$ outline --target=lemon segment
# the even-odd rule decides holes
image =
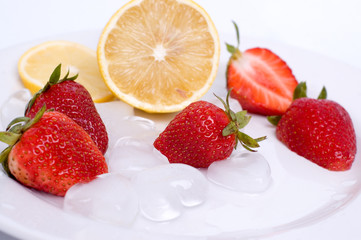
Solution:
[[[69,69],[70,76],[77,74],[79,75],[76,81],[84,86],[89,92],[94,102],[104,102],[113,99],[113,95],[104,82],[100,74],[95,51],[87,47],[77,43],[68,41],[57,41],[59,40],[45,42],[33,47],[22,55],[18,63],[18,71],[24,86],[30,90],[32,94],[44,87],[53,71],[58,64],[62,63],[62,76],[64,76]]]
[[[191,0],[133,0],[126,4],[115,13],[105,27],[99,40],[97,51],[99,69],[107,85],[114,95],[131,105],[148,112],[176,112],[202,97],[210,88],[216,76],[220,53],[220,45],[217,31],[211,19],[205,10]]]

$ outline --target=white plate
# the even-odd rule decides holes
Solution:
[[[219,198],[215,196],[219,202],[203,216],[192,217],[191,223],[183,224],[182,219],[163,223],[158,223],[142,220],[133,228],[125,228],[85,218],[65,212],[61,209],[62,199],[27,189],[0,173],[0,230],[23,239],[184,239],[255,239],[259,238],[276,239],[318,239],[326,237],[330,239],[339,239],[347,231],[347,239],[356,239],[361,233],[360,227],[352,222],[358,220],[361,212],[361,200],[359,196],[361,185],[361,157],[359,151],[351,171],[336,173],[325,170],[296,155],[287,149],[275,138],[274,129],[263,117],[254,115],[247,132],[253,136],[267,135],[268,139],[263,143],[259,151],[269,162],[272,172],[273,184],[265,193],[258,195],[249,195],[219,189]],[[267,47],[279,55],[289,64],[298,80],[308,82],[309,94],[315,96],[324,84],[328,88],[329,98],[338,102],[348,110],[354,123],[357,137],[361,132],[361,115],[358,104],[361,100],[361,71],[341,63],[310,52],[276,43],[243,37],[241,49],[256,46]],[[12,93],[22,88],[17,72],[17,62],[22,53],[32,46],[45,40],[58,39],[73,40],[95,49],[100,31],[86,31],[75,33],[71,33],[16,46],[2,51],[0,57],[0,103],[4,102]],[[225,71],[228,55],[223,45],[220,66],[216,81],[210,92],[225,93]],[[211,230],[207,233],[207,229],[193,229],[199,219],[218,226],[213,228],[206,224]],[[234,42],[234,35],[220,34],[221,42]],[[136,112],[140,115],[153,118],[151,114],[143,114]],[[172,234],[173,229],[180,228],[176,234]],[[235,199],[239,199],[243,203],[238,205]],[[360,138],[358,137],[358,149],[360,149]],[[196,214],[198,210],[194,210],[191,214]],[[327,231],[321,231],[317,229],[327,229]],[[208,93],[206,97],[212,97]]]

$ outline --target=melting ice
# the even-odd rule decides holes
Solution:
[[[151,142],[146,139],[142,139],[134,137],[125,137],[119,139],[109,154],[108,163],[110,173],[111,172],[115,172],[120,173],[125,176],[130,178],[136,173],[142,170],[168,163],[167,158],[154,149]]]
[[[265,191],[270,185],[272,180],[271,175],[271,171],[268,163],[264,157],[258,153],[254,153],[245,152],[241,153],[237,153],[232,155],[229,159],[212,163],[209,167],[207,172],[207,176],[209,180],[219,185],[231,190],[250,193],[257,193]]]
[[[105,174],[99,176],[94,180],[89,183],[83,184],[76,184],[68,190],[64,198],[64,209],[67,211],[75,212],[84,216],[120,225],[130,225],[134,220],[138,212],[138,197],[134,189],[128,179],[125,178],[118,174]]]
[[[207,200],[207,194],[210,187],[209,181],[230,190],[254,193],[265,191],[271,183],[271,174],[269,165],[259,153],[235,153],[227,160],[215,162],[204,172],[208,178],[199,170],[185,164],[169,164],[166,158],[153,148],[153,142],[158,134],[154,121],[135,116],[132,108],[120,101],[114,101],[108,103],[96,104],[97,108],[107,128],[109,136],[109,149],[106,156],[110,173],[99,176],[92,182],[85,184],[78,184],[69,189],[64,199],[64,209],[92,218],[97,219],[119,225],[131,225],[140,213],[145,217],[153,221],[167,221],[177,218],[191,207],[198,206]],[[3,106],[0,111],[3,128],[14,118],[23,115],[27,103],[31,96],[30,91],[22,90],[13,94]],[[241,111],[239,103],[230,99],[233,111]],[[220,101],[214,97],[213,103],[223,108]]]
[[[2,106],[1,109],[1,117],[2,129],[6,129],[7,125],[14,119],[18,117],[24,116],[25,109],[28,102],[31,98],[32,97],[31,93],[27,90],[26,89],[22,89],[12,94]]]
[[[181,215],[184,210],[184,206],[189,207],[197,206],[205,201],[207,197],[208,183],[206,179],[202,173],[193,167],[183,164],[167,164],[145,170],[134,176],[132,180],[138,194],[142,213],[148,218],[155,221],[167,221],[175,218]]]

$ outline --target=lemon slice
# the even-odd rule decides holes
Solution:
[[[99,68],[105,82],[114,95],[131,105],[147,112],[174,112],[182,109],[203,96],[208,90],[215,79],[218,67],[220,52],[220,45],[217,31],[211,19],[205,10],[191,0],[134,0],[129,2],[117,11],[111,18],[105,27],[99,40],[97,52]]]
[[[46,84],[51,74],[57,65],[61,63],[62,65],[62,77],[69,70],[71,76],[78,73],[79,75],[76,81],[84,86],[89,92],[94,102],[102,102],[107,101],[113,98],[113,95],[104,82],[100,74],[95,51],[87,47],[80,44],[68,41],[49,41],[40,44],[30,49],[22,55],[18,63],[18,71],[21,79],[25,87],[29,89],[34,94]]]

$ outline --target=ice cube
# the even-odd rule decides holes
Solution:
[[[109,171],[113,173],[120,173],[124,176],[130,178],[136,173],[142,170],[160,165],[167,164],[168,162],[167,158],[155,150],[150,141],[147,141],[147,139],[140,139],[133,137],[125,137],[119,139],[114,146],[110,151],[108,159],[108,163]]]
[[[32,96],[29,90],[25,89],[22,89],[12,94],[3,104],[0,111],[1,117],[2,129],[6,129],[7,125],[14,119],[18,117],[24,116],[24,114],[27,104],[31,98]]]
[[[110,147],[116,143],[118,139],[127,136],[132,136],[143,137],[145,138],[151,136],[155,138],[156,134],[155,129],[155,123],[148,119],[140,117],[134,116],[134,112],[133,109],[129,109],[129,106],[123,106],[122,102],[117,101],[112,104],[102,105],[98,105],[98,110],[106,126],[108,134]],[[120,111],[117,109],[122,109]],[[114,111],[115,108],[117,111]]]
[[[258,193],[263,192],[268,189],[272,181],[271,174],[271,170],[269,165],[265,158],[261,154],[257,153],[247,153],[240,153],[233,155],[229,158],[225,160],[221,161],[216,161],[210,165],[207,171],[207,176],[209,180],[219,185],[231,190],[249,193]]]
[[[157,186],[150,186],[146,183],[142,182],[137,184],[143,184],[143,187],[138,186],[138,194],[140,205],[140,209],[143,215],[148,219],[155,221],[167,221],[172,220],[180,216],[183,211],[183,207],[180,202],[176,192],[162,184],[157,183]]]
[[[64,210],[77,213],[87,217],[122,226],[130,226],[138,214],[139,204],[137,195],[129,180],[118,174],[108,174],[99,175],[95,180],[88,183],[77,184],[70,188],[67,192],[64,199]]]
[[[124,131],[126,136],[130,136],[143,139],[148,141],[151,144],[153,144],[155,138],[160,134],[157,130],[156,132],[155,122],[149,119],[136,116],[126,116],[128,117],[124,117],[123,121],[124,121],[126,128]]]
[[[208,186],[208,182],[202,173],[198,170],[190,166],[183,164],[167,164],[145,170],[140,172],[131,179],[139,196],[140,208],[144,216],[154,221],[169,221],[181,215],[185,209],[184,207],[193,207],[201,204],[207,199]]]

